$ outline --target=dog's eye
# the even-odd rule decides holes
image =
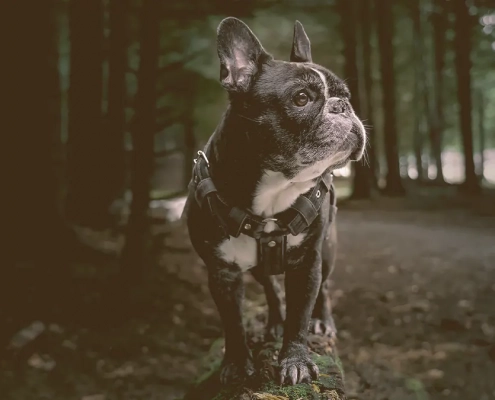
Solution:
[[[304,92],[299,92],[294,98],[293,100],[295,105],[299,107],[303,107],[304,106],[308,103],[309,99],[308,95]]]

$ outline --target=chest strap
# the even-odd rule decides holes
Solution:
[[[223,239],[238,237],[241,233],[256,239],[258,244],[258,265],[262,266],[266,274],[271,275],[284,273],[285,267],[285,257],[287,242],[287,235],[291,234],[295,236],[307,229],[317,217],[326,195],[330,192],[330,203],[333,208],[329,218],[333,218],[336,200],[331,173],[325,173],[316,180],[314,187],[298,197],[290,208],[269,218],[265,218],[255,215],[249,211],[228,204],[219,194],[209,173],[209,162],[204,152],[198,150],[198,158],[194,160],[195,164],[189,190],[194,190],[195,198],[201,209],[209,212],[214,223],[216,223]],[[268,222],[275,222],[276,230],[269,232],[264,232],[265,227]]]

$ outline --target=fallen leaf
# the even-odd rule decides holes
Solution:
[[[41,356],[38,354],[33,354],[28,360],[27,362],[31,367],[42,370],[47,371],[51,371],[56,365],[56,363],[50,356],[46,355]]]
[[[441,379],[445,376],[444,371],[437,369],[432,369],[427,372],[427,374],[428,378],[433,379]]]
[[[42,321],[35,321],[29,325],[18,332],[12,337],[10,344],[11,347],[16,348],[20,348],[24,346],[35,339],[44,332],[46,328]]]

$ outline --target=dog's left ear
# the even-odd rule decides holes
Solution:
[[[220,22],[217,32],[217,50],[221,65],[220,76],[221,83],[223,87],[232,92],[246,92],[250,87],[254,75],[258,72],[260,65],[264,58],[270,57],[263,48],[260,42],[247,25],[238,19],[233,17],[228,17]]]
[[[300,22],[296,20],[294,28],[294,33],[292,50],[291,52],[290,61],[295,62],[312,62],[311,50],[311,46],[310,41],[305,31],[303,26]]]

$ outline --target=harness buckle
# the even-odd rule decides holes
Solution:
[[[199,157],[193,160],[196,165],[200,158],[203,158],[205,161],[208,168],[210,167],[209,161],[206,155],[203,151],[199,150],[197,153]]]

